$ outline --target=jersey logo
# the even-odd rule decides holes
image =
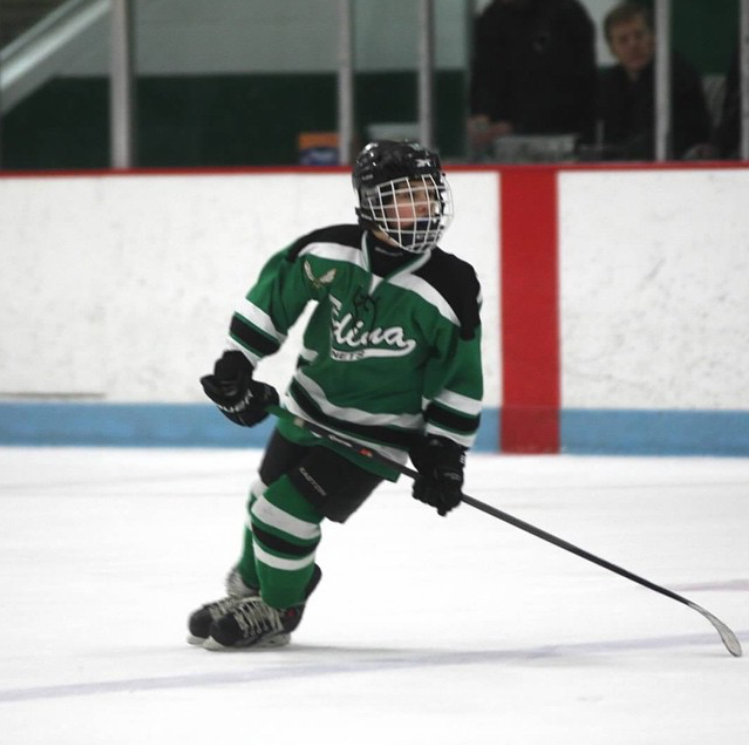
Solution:
[[[411,353],[416,348],[416,340],[406,338],[405,330],[400,326],[384,327],[368,327],[364,320],[357,318],[353,312],[343,312],[343,303],[331,295],[332,311],[332,319],[330,357],[339,361],[355,361],[368,358],[402,357]]]
[[[304,265],[305,274],[316,289],[321,289],[324,285],[332,283],[336,275],[337,270],[334,268],[319,277],[315,277],[312,271],[312,268],[309,261],[305,260]]]

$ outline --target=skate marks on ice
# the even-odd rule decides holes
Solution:
[[[503,650],[457,651],[348,648],[299,644],[280,652],[270,649],[228,651],[229,655],[245,655],[248,659],[248,670],[136,678],[50,686],[28,687],[0,690],[0,703],[46,700],[150,691],[205,688],[262,683],[287,679],[312,678],[346,674],[371,674],[408,670],[461,666],[543,662],[568,663],[601,656],[702,647],[711,649],[700,652],[700,656],[723,657],[723,651],[712,633],[562,644]],[[741,641],[749,643],[749,628],[736,634]]]
[[[682,584],[673,586],[673,589],[678,592],[745,592],[749,591],[749,579],[738,579],[734,580]]]

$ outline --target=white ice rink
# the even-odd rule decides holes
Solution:
[[[288,649],[214,654],[185,644],[185,621],[191,609],[222,594],[222,578],[240,549],[245,493],[260,455],[256,450],[15,449],[0,449],[0,741],[4,745],[232,744],[281,745],[304,743],[463,745],[503,743],[510,745],[743,745],[749,741],[749,459],[695,459],[471,456],[466,492],[702,604],[735,630],[748,656],[731,658],[710,623],[690,608],[626,580],[465,505],[445,519],[408,497],[408,481],[383,487],[346,526],[326,525],[318,558],[325,575]]]

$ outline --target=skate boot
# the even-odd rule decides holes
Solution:
[[[267,605],[260,597],[248,597],[233,605],[227,613],[211,624],[208,639],[203,643],[204,648],[212,651],[253,647],[284,646],[290,642],[290,633],[299,625],[304,605],[279,610]]]
[[[242,598],[233,604],[227,612],[210,625],[208,637],[202,646],[207,649],[213,651],[254,647],[278,647],[290,643],[291,632],[295,630],[301,621],[305,603],[285,609],[277,609],[268,605],[258,596]],[[319,567],[315,564],[314,573],[306,589],[305,600],[310,596],[321,579],[322,573]]]
[[[208,637],[211,624],[228,612],[238,603],[245,598],[257,596],[259,592],[258,588],[250,587],[245,584],[236,566],[227,575],[225,582],[227,597],[205,605],[193,612],[189,619],[188,625],[189,629],[188,644],[202,645]]]

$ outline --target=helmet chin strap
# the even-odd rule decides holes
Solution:
[[[378,239],[383,242],[394,248],[403,250],[403,247],[398,244],[398,243],[379,227],[374,227],[372,230],[373,235]]]
[[[406,250],[380,226],[365,216],[362,215],[362,210],[356,207],[355,211],[359,220],[360,224],[367,228],[377,239],[386,244],[400,250]]]

